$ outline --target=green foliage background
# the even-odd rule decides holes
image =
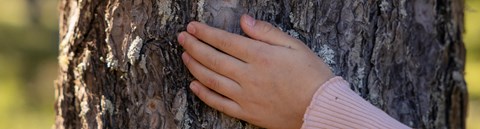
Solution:
[[[56,77],[57,73],[58,35],[58,17],[57,0],[0,0],[0,129],[30,129],[51,128],[54,122],[54,94],[53,81]],[[468,84],[470,99],[469,114],[467,123],[469,128],[474,129],[480,129],[480,42],[480,0],[467,0],[466,17],[466,32],[464,35],[464,39],[467,49],[466,79]],[[33,5],[28,1],[37,1]]]
[[[467,118],[467,128],[472,129],[480,129],[480,0],[466,0],[465,18],[465,27],[466,31],[464,35],[464,40],[467,50],[466,73],[466,79],[468,87],[470,99],[469,104],[469,112]]]
[[[56,57],[58,49],[58,18],[57,0],[38,0],[33,4],[29,4],[27,0],[0,0],[0,129],[35,129],[52,127],[54,120],[54,109],[53,111],[54,95],[53,81],[56,77],[57,73],[57,64]]]

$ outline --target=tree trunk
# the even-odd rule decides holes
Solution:
[[[56,82],[56,128],[215,128],[256,128],[248,123],[229,117],[210,108],[196,98],[188,88],[189,82],[194,79],[183,64],[180,56],[183,50],[176,41],[176,34],[184,30],[189,21],[197,20],[236,33],[242,33],[239,24],[239,17],[246,12],[256,18],[270,22],[291,35],[302,40],[329,65],[336,75],[342,76],[351,83],[351,88],[367,100],[404,124],[416,128],[465,128],[468,95],[464,78],[465,49],[462,41],[464,0],[230,0],[61,0],[60,32],[61,38],[59,50],[60,74]]]

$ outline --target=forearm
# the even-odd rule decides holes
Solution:
[[[331,79],[321,86],[313,96],[312,101],[305,114],[302,129],[317,128],[409,128],[391,117],[384,112],[363,99],[349,88],[349,83],[344,80],[340,77],[336,77]]]

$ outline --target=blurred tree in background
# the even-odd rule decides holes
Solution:
[[[0,129],[27,129],[50,128],[54,122],[54,111],[53,107],[54,99],[54,94],[53,81],[57,76],[58,30],[58,17],[57,0],[0,0]],[[466,31],[464,39],[467,49],[466,77],[470,94],[470,104],[467,127],[474,129],[480,129],[480,92],[480,50],[480,10],[480,0],[466,0]]]

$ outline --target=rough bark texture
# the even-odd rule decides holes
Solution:
[[[61,37],[59,61],[60,65],[60,74],[56,84],[56,128],[257,128],[249,124],[229,117],[208,107],[196,98],[187,88],[192,77],[183,65],[180,56],[183,50],[176,41],[176,34],[184,29],[189,21],[198,20],[240,34],[239,21],[240,14],[247,13],[255,17],[272,23],[291,35],[300,39],[329,64],[336,75],[342,76],[352,84],[351,88],[372,103],[403,123],[415,128],[464,128],[467,104],[467,89],[463,78],[465,57],[465,49],[462,41],[464,0],[232,0],[60,0],[61,17],[60,32]]]

